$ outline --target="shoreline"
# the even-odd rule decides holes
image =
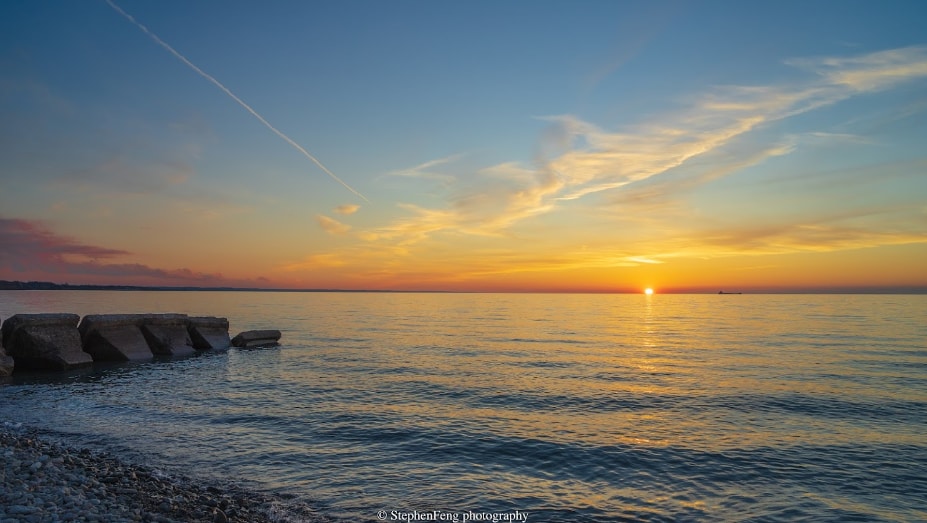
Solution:
[[[0,428],[0,521],[14,523],[78,522],[121,523],[126,522],[183,523],[194,522],[217,523],[328,523],[335,521],[313,511],[310,507],[293,503],[286,498],[252,491],[231,483],[221,484],[215,479],[207,480],[175,474],[166,474],[152,467],[131,463],[107,453],[52,442],[34,430],[5,422]]]

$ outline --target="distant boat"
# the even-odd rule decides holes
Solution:
[[[743,293],[741,292],[726,292],[722,290],[721,289],[718,293],[719,295],[724,294],[734,294],[739,295]]]

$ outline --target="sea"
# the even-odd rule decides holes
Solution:
[[[105,365],[62,374],[18,374],[0,384],[0,422],[28,427],[51,439],[116,455],[166,471],[231,482],[308,506],[336,521],[525,521],[529,522],[742,521],[927,521],[927,295],[502,294],[456,293],[25,291],[0,291],[0,318],[17,313],[66,312],[75,314],[169,312],[228,317],[232,333],[269,327],[283,332],[279,348],[209,352],[184,359]]]

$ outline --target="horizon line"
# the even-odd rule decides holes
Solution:
[[[0,290],[48,290],[165,291],[185,292],[198,291],[235,292],[298,292],[359,293],[436,293],[459,294],[644,294],[644,290],[618,289],[498,289],[494,290],[484,289],[463,290],[449,289],[380,289],[256,287],[181,285],[84,284],[77,284],[36,281],[0,280]],[[748,294],[877,294],[914,295],[927,294],[927,286],[920,285],[906,286],[883,286],[872,286],[796,287],[792,286],[774,287],[747,287],[730,290],[718,289],[711,287],[680,287],[661,290],[655,289],[654,294],[721,294],[725,295]]]

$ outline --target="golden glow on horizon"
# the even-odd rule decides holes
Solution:
[[[644,291],[645,294],[648,295],[652,295],[654,292],[655,291],[651,288],[646,288]]]

